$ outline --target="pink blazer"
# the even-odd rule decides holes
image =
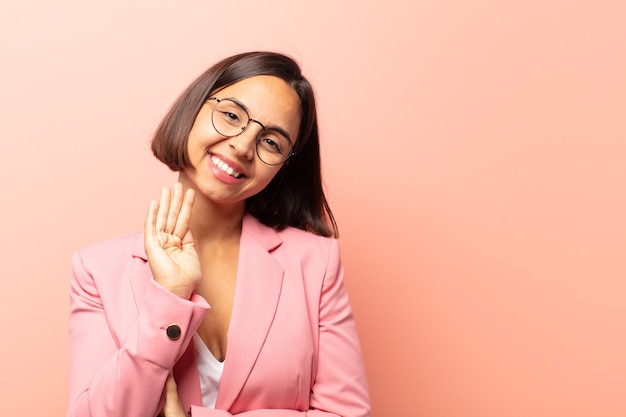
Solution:
[[[227,355],[215,409],[202,408],[198,373],[192,337],[209,307],[204,298],[194,294],[190,300],[183,300],[160,287],[153,279],[143,247],[143,235],[139,233],[105,241],[83,250],[73,256],[73,273],[70,290],[71,312],[69,321],[70,343],[70,395],[67,417],[151,417],[157,415],[163,403],[162,390],[168,374],[173,367],[183,408],[196,417],[222,417],[236,415],[251,417],[331,416],[354,417],[370,416],[368,391],[355,324],[343,282],[343,269],[336,240],[320,237],[294,228],[278,231],[263,225],[250,215],[245,215],[243,222],[235,297],[228,337]],[[166,331],[173,323],[183,331],[178,339],[169,338]]]

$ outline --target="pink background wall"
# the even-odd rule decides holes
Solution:
[[[494,0],[384,1],[211,1],[169,2],[112,0],[105,2],[25,1],[0,5],[0,157],[3,234],[1,245],[0,316],[2,320],[2,415],[64,415],[67,400],[67,294],[71,252],[104,237],[139,230],[149,200],[176,177],[152,159],[148,149],[149,136],[173,99],[190,80],[219,57],[250,49],[280,50],[295,56],[318,88],[326,177],[331,202],[339,219],[347,279],[362,339],[375,416],[484,417],[626,416],[626,3],[622,1],[498,1]]]

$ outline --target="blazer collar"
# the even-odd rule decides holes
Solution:
[[[275,229],[265,225],[252,215],[247,212],[244,216],[242,223],[242,234],[247,234],[259,244],[263,248],[270,252],[277,248],[282,242],[282,240]]]

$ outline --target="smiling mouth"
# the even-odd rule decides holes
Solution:
[[[233,177],[236,178],[241,178],[245,176],[241,173],[236,171],[231,167],[215,155],[211,154],[210,156],[210,160],[222,171],[228,175]]]

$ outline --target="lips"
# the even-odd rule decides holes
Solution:
[[[210,159],[216,167],[224,173],[234,178],[239,179],[244,177],[245,175],[241,172],[234,168],[223,160],[214,154],[210,154]]]

